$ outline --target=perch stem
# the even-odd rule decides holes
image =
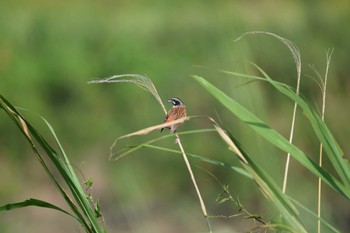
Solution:
[[[207,225],[210,233],[212,233],[212,232],[205,204],[204,203],[202,196],[199,189],[190,164],[186,154],[181,143],[181,141],[179,135],[176,133],[175,132],[176,137],[176,141],[181,151],[188,170],[190,174],[191,178],[192,181],[198,196],[203,214],[206,220]]]

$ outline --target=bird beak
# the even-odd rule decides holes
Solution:
[[[170,99],[168,100],[167,101],[167,102],[172,103],[172,100]]]

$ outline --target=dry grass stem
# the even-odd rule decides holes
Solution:
[[[176,138],[177,144],[178,144],[182,154],[187,168],[190,174],[191,179],[195,188],[197,195],[199,199],[202,211],[204,216],[206,220],[207,226],[209,230],[210,233],[212,232],[205,204],[204,203],[203,199],[197,184],[195,177],[188,159],[186,154],[183,148],[179,135],[176,133],[175,132]]]
[[[326,68],[324,80],[322,83],[322,114],[321,112],[322,121],[324,121],[325,110],[326,104],[326,94],[328,78],[328,73],[332,54],[334,50],[335,49],[332,49],[327,51],[326,56]],[[322,181],[320,177],[318,180],[318,198],[317,211],[318,221],[317,225],[318,233],[321,233],[321,214],[322,186]],[[322,167],[323,159],[323,147],[322,143],[320,143],[319,160],[319,166]]]

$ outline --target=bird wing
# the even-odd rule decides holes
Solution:
[[[163,123],[167,123],[181,118],[186,116],[186,108],[183,106],[179,107],[175,107],[171,108],[165,118]],[[172,129],[172,132],[175,132],[177,128],[181,125],[181,123],[171,126],[165,128]],[[164,128],[162,128],[161,131],[162,132]]]
[[[186,116],[186,108],[184,107],[175,107],[171,109],[170,110],[167,115],[164,121],[164,123],[166,122],[170,122],[181,118]]]
[[[165,117],[164,121],[162,122],[165,123],[166,123],[169,117],[169,112]]]

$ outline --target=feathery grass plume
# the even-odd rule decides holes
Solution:
[[[250,31],[252,32],[247,32],[243,34],[233,41],[235,41],[236,42],[240,40],[248,35],[259,34],[263,34],[271,36],[276,38],[282,42],[288,47],[291,52],[296,65],[298,79],[299,80],[300,80],[301,68],[301,58],[299,50],[295,44],[291,41],[287,39],[277,35],[273,33],[262,31]],[[298,81],[298,82],[299,84],[300,82]]]
[[[128,83],[132,83],[149,92],[154,96],[161,106],[166,115],[167,111],[154,85],[152,81],[147,77],[142,75],[136,74],[123,74],[119,75],[115,75],[101,79],[92,80],[88,82],[89,84],[100,83],[120,83],[124,82]]]
[[[276,38],[286,45],[289,49],[293,57],[296,66],[297,74],[297,80],[296,95],[299,95],[300,90],[301,72],[301,58],[299,50],[295,44],[289,40],[273,33],[261,31],[251,31],[253,32],[249,32],[245,33],[235,40],[236,41],[237,41],[248,35],[259,34],[263,34],[271,36]],[[294,105],[292,117],[291,129],[290,132],[289,141],[292,145],[293,142],[293,138],[295,125],[296,114],[297,108],[297,104],[295,101]],[[288,151],[285,167],[285,171],[283,183],[283,193],[285,193],[287,184],[288,174],[290,159],[291,155]]]

